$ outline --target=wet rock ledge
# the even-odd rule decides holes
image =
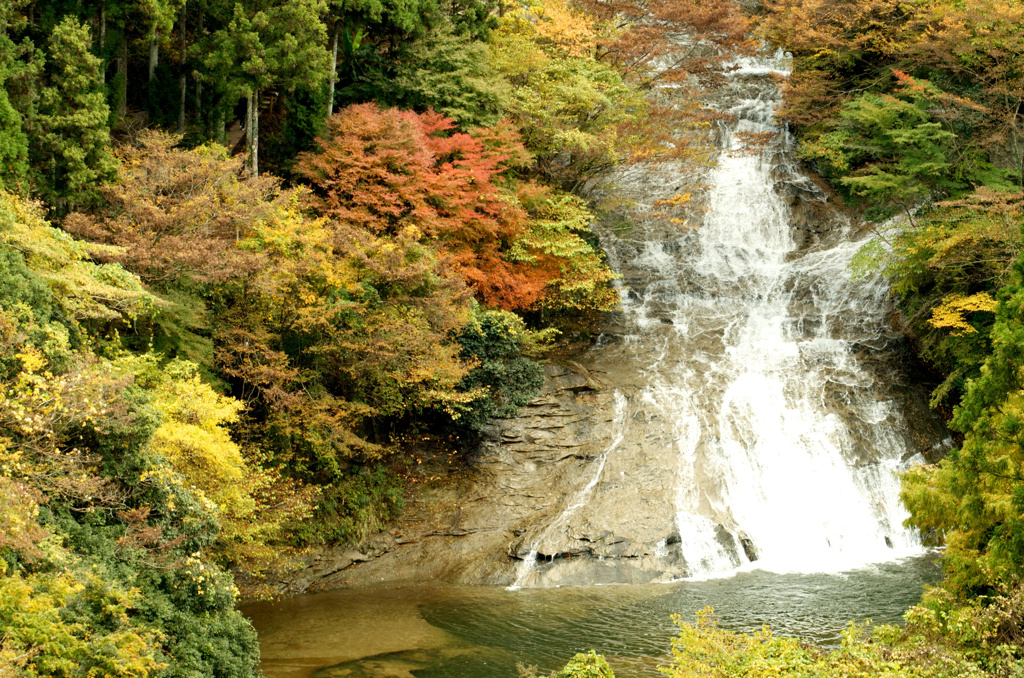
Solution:
[[[306,555],[300,568],[271,582],[277,592],[286,595],[351,586],[370,586],[384,582],[431,581],[469,585],[509,585],[514,581],[524,535],[530,527],[547,523],[563,509],[563,499],[579,488],[580,477],[600,451],[593,449],[594,434],[611,424],[600,415],[611,396],[602,391],[600,377],[578,363],[546,364],[543,392],[514,419],[498,420],[486,427],[482,442],[469,456],[466,468],[413,485],[402,519],[388,530],[372,535],[355,547],[320,549]],[[628,539],[607,533],[594,542],[610,553],[628,555]]]

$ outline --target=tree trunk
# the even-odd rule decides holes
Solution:
[[[222,144],[226,142],[226,132],[225,113],[223,105],[219,105],[216,109],[215,137],[217,142]]]
[[[328,111],[328,119],[333,114],[335,85],[337,78],[337,61],[339,36],[341,25],[341,20],[336,22],[332,43],[332,50],[331,73],[329,90]]]
[[[187,62],[186,57],[186,17],[187,3],[183,3],[181,10],[180,58],[180,66],[181,70],[179,78],[180,82],[180,101],[178,121],[178,133],[183,135],[185,131],[186,97],[187,76],[186,71]]]
[[[105,4],[100,4],[99,34],[99,54],[101,61],[100,69],[101,75],[101,82],[106,83],[106,65],[105,52],[106,30],[106,19]]]
[[[118,114],[119,118],[123,118],[126,114],[128,77],[127,76],[128,44],[127,26],[125,23],[122,28],[121,53],[118,62],[118,73],[121,77],[120,90],[120,99],[118,103]]]
[[[202,124],[202,112],[201,108],[202,96],[202,79],[196,76],[195,83],[194,119],[200,124]],[[203,7],[204,6],[200,5],[198,23],[195,42],[201,41],[203,37],[204,20]],[[202,126],[208,129],[207,125]]]
[[[158,64],[159,52],[159,29],[155,27],[150,42],[149,68],[148,73],[148,78],[149,82],[152,82],[155,76],[155,71]]]
[[[248,173],[252,176],[253,158],[253,94],[251,91],[247,93],[246,106],[245,134],[246,142],[246,157],[245,166]]]
[[[259,143],[259,90],[257,89],[253,98],[252,133],[252,177],[259,177],[258,155]]]

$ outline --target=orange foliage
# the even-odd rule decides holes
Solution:
[[[752,46],[748,39],[749,23],[738,4],[729,0],[581,0],[580,4],[600,20],[620,28],[600,42],[600,57],[614,62],[620,69],[655,79],[681,82],[694,78],[703,84],[715,83],[721,75],[721,65],[736,53]],[[653,62],[658,62],[658,68],[652,72],[650,68]]]
[[[346,107],[328,121],[328,135],[319,139],[320,152],[300,155],[297,172],[313,186],[312,204],[318,211],[341,225],[359,228],[378,236],[394,237],[414,227],[422,239],[439,248],[485,304],[509,310],[528,308],[541,297],[548,278],[542,270],[524,263],[506,261],[503,253],[525,232],[527,215],[514,199],[502,192],[497,184],[501,175],[529,159],[515,132],[506,123],[465,133],[452,133],[454,121],[432,111],[421,114],[378,107],[372,103]]]
[[[125,248],[117,260],[136,273],[148,284],[166,284],[184,278],[205,282],[222,282],[262,266],[250,254],[236,247],[236,242],[250,233],[251,227],[288,203],[289,193],[280,191],[279,180],[269,175],[244,181],[241,176],[241,157],[230,158],[221,146],[209,145],[189,150],[177,150],[178,137],[146,129],[131,143],[118,148],[119,180],[104,189],[110,212],[102,217],[76,213],[69,215],[62,224],[64,229],[80,237]]]
[[[947,74],[949,86],[974,82],[969,87],[983,117],[970,123],[986,147],[997,148],[1019,134],[1017,112],[1024,97],[1024,30],[1024,6],[992,0],[973,0],[969,3],[946,0],[907,3],[900,0],[769,0],[760,21],[760,36],[792,52],[797,61],[793,76],[784,85],[786,104],[782,114],[791,122],[808,127],[830,120],[852,93],[875,87],[908,86],[900,71],[926,73],[940,70]],[[896,76],[897,82],[890,80],[890,72]]]

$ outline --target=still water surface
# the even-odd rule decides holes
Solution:
[[[515,678],[517,663],[539,666],[543,675],[562,666],[574,653],[593,649],[606,656],[619,678],[658,677],[657,667],[664,664],[674,630],[673,613],[691,619],[694,611],[711,604],[725,627],[746,632],[767,623],[777,635],[795,636],[825,645],[835,645],[849,621],[899,622],[903,612],[920,598],[923,585],[937,582],[941,574],[933,556],[928,555],[840,574],[777,574],[760,571],[743,572],[728,578],[655,585],[508,590],[488,588],[446,588],[414,587],[333,591],[244,608],[260,634],[266,678],[411,678]]]

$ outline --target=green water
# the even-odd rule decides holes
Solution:
[[[827,646],[834,645],[849,621],[899,622],[904,611],[919,599],[923,585],[936,582],[941,576],[933,555],[841,574],[785,575],[754,571],[724,579],[656,585],[590,587],[509,591],[501,589],[409,587],[393,589],[347,590],[304,596],[272,604],[253,605],[245,609],[260,633],[264,672],[270,678],[414,677],[419,678],[515,678],[517,663],[538,666],[544,673],[558,668],[575,653],[592,649],[607,656],[618,678],[658,676],[657,667],[664,662],[675,629],[670,617],[677,613],[691,619],[694,611],[711,604],[725,627],[748,631],[768,623],[776,634],[795,636]]]

